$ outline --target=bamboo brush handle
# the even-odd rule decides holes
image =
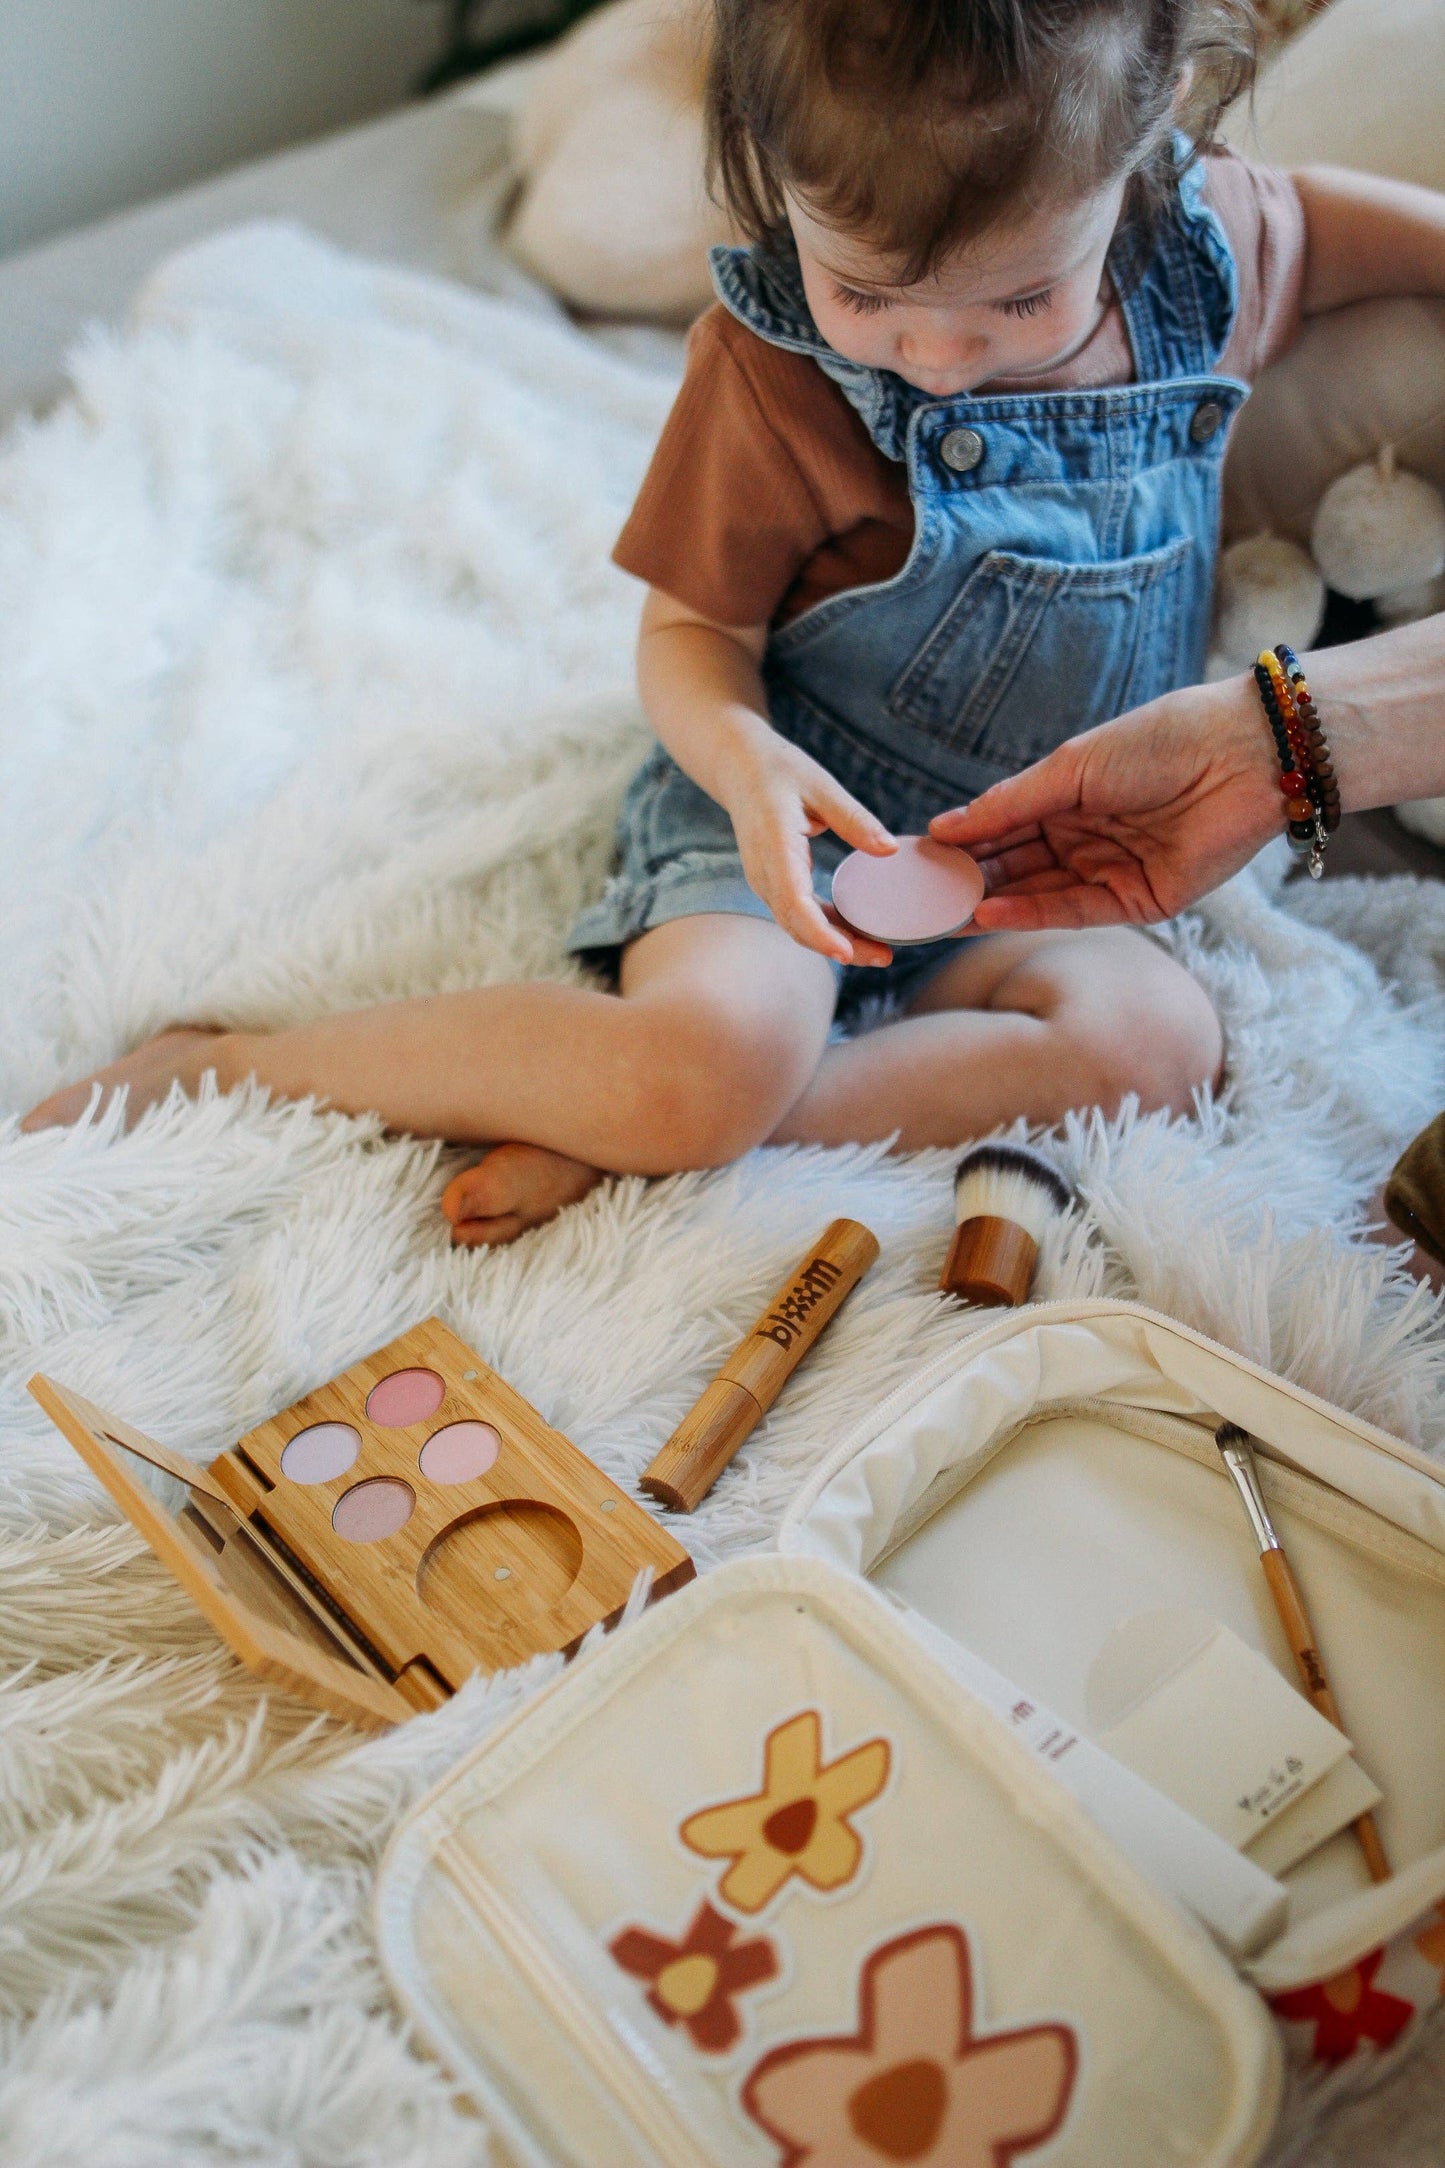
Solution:
[[[1018,1307],[1027,1301],[1038,1256],[1037,1244],[1027,1230],[1015,1222],[990,1215],[971,1216],[956,1227],[939,1283],[940,1291],[977,1306]]]
[[[1315,1642],[1314,1632],[1293,1572],[1282,1549],[1272,1548],[1261,1552],[1261,1564],[1281,1623],[1290,1645],[1304,1692],[1318,1712],[1342,1732],[1344,1727]],[[1372,1880],[1377,1883],[1390,1879],[1391,1871],[1372,1813],[1367,1812],[1353,1823]]]

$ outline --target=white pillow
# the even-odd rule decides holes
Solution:
[[[1331,481],[1391,441],[1402,465],[1445,487],[1445,301],[1404,299],[1360,303],[1311,320],[1290,353],[1264,373],[1235,426],[1226,468],[1224,535],[1230,540],[1268,528],[1307,544],[1315,508]],[[1337,0],[1270,67],[1258,88],[1252,114],[1245,100],[1228,116],[1223,133],[1240,151],[1279,166],[1330,162],[1445,188],[1445,0]]]
[[[639,315],[677,322],[687,322],[712,300],[706,250],[729,235],[726,221],[704,192],[702,90],[708,10],[696,0],[613,0],[559,43],[535,73],[518,119],[515,148],[524,186],[505,238],[520,262],[575,307],[610,315]]]
[[[1258,84],[1252,114],[1246,99],[1228,116],[1222,133],[1237,149],[1281,167],[1330,162],[1445,189],[1445,4],[1440,0],[1334,0],[1297,40],[1283,50]]]

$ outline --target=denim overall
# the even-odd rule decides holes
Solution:
[[[1126,228],[1109,256],[1134,355],[1136,382],[1107,389],[932,398],[890,373],[844,360],[820,336],[809,315],[795,254],[715,248],[713,278],[723,304],[763,340],[813,357],[856,409],[880,451],[906,465],[916,531],[908,561],[893,579],[828,597],[770,635],[763,666],[772,722],[898,833],[923,831],[933,813],[966,801],[1080,732],[1203,674],[1228,426],[1248,387],[1212,373],[1229,337],[1238,297],[1234,259],[1193,166],[1140,264]],[[714,910],[770,915],[745,883],[727,815],[658,747],[632,784],[620,820],[621,867],[600,903],[578,920],[568,947],[603,952],[670,918]],[[846,972],[843,979],[902,997],[959,944],[900,951],[890,972]],[[815,886],[825,900],[846,846],[830,834],[814,842]]]

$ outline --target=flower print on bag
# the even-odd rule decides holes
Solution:
[[[1445,1902],[1435,1907],[1437,1923],[1427,1927],[1414,1938],[1414,1947],[1425,1962],[1440,1971],[1440,1994],[1445,1998]]]
[[[1334,1977],[1267,1997],[1270,2008],[1287,2022],[1314,2025],[1310,2054],[1315,2061],[1331,2064],[1342,2062],[1366,2045],[1382,2051],[1390,2047],[1416,2014],[1413,2003],[1377,1987],[1373,1982],[1387,1952],[1381,1947]]]
[[[777,1955],[766,1937],[737,1943],[739,1929],[704,1900],[681,1942],[635,1926],[616,1935],[608,1948],[623,1971],[650,1983],[647,2002],[667,2025],[683,2024],[694,2046],[703,2052],[724,2053],[735,2045],[743,2028],[733,1998],[778,1975]]]
[[[781,2168],[879,2168],[904,2161],[916,2168],[1004,2168],[1057,2133],[1068,2111],[1080,2059],[1074,2029],[1057,2022],[975,2034],[968,1939],[957,1925],[943,1922],[902,1935],[874,1950],[863,1963],[858,1992],[858,2029],[853,2035],[808,2038],[773,2049],[755,2066],[742,2088],[742,2106],[781,2148]]]
[[[848,1818],[882,1793],[892,1760],[887,1740],[877,1737],[826,1763],[822,1757],[822,1726],[819,1711],[807,1710],[772,1729],[765,1742],[762,1790],[694,1813],[681,1824],[680,1837],[691,1850],[707,1858],[729,1858],[732,1862],[719,1884],[719,1894],[733,1908],[748,1915],[762,1910],[793,1875],[821,1893],[841,1888],[856,1875],[863,1856],[862,1841]]]

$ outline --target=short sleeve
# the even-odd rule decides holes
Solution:
[[[776,375],[780,368],[818,373],[805,357],[774,353],[715,307],[701,318],[691,337],[684,379],[613,557],[618,566],[721,624],[744,626],[767,624],[804,563],[826,537],[827,521],[769,413],[779,405],[775,397],[764,404],[738,347],[743,339],[758,347],[758,366]]]
[[[1292,179],[1282,171],[1241,157],[1230,150],[1211,151],[1206,161],[1208,199],[1223,225],[1238,267],[1239,303],[1235,323],[1220,364],[1221,372],[1250,383],[1295,343],[1301,329],[1306,250],[1306,229],[1302,204]]]

